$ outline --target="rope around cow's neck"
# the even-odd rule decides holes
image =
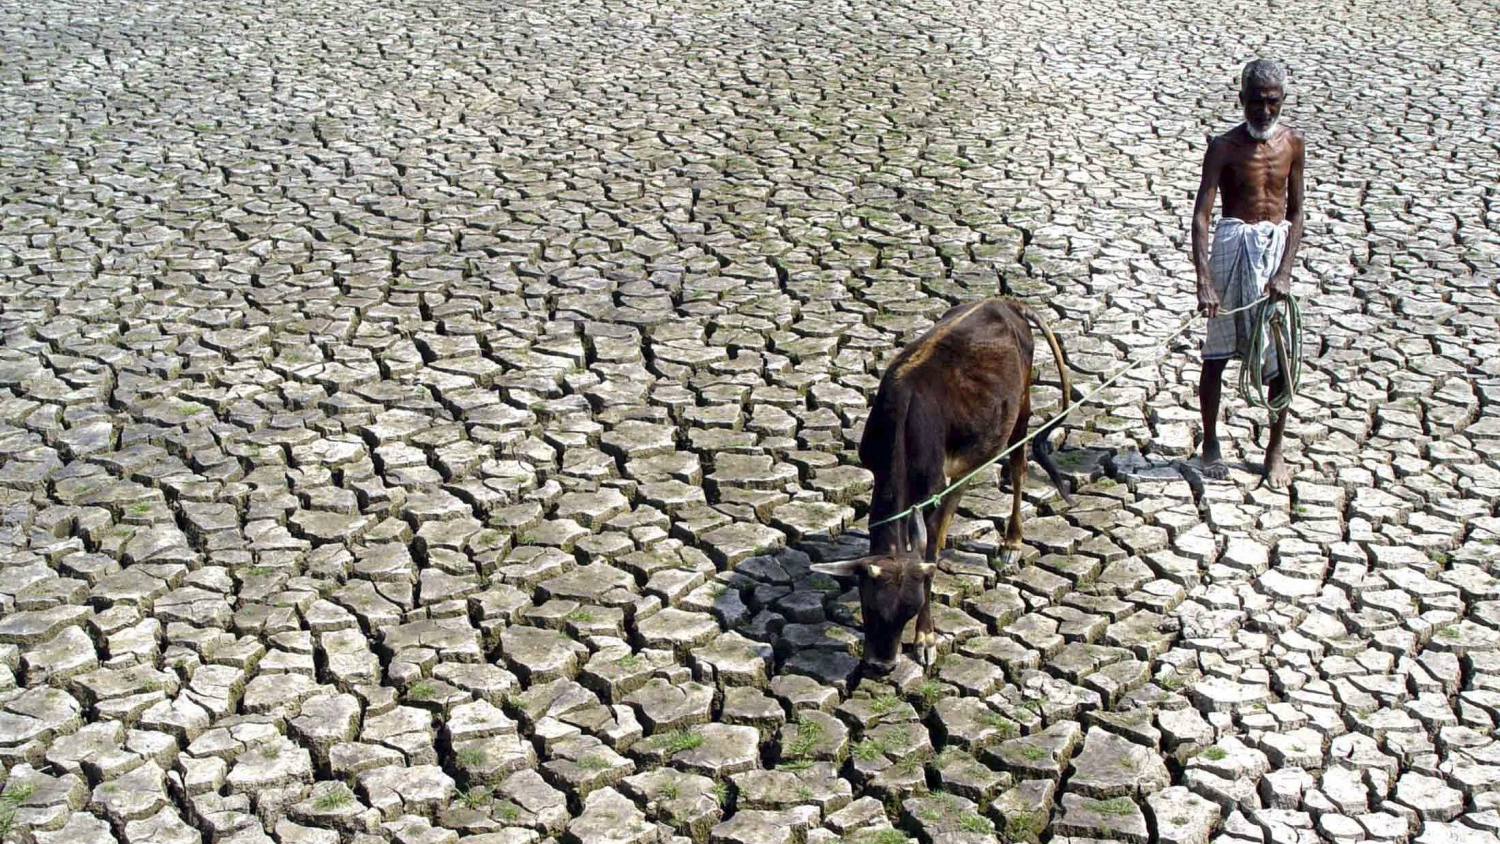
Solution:
[[[1240,377],[1241,395],[1251,406],[1265,408],[1274,414],[1288,407],[1295,396],[1300,380],[1302,357],[1301,312],[1297,297],[1289,295],[1284,299],[1284,310],[1264,296],[1242,307],[1220,311],[1217,316],[1228,316],[1255,309],[1253,317],[1257,330],[1252,330],[1250,348],[1241,366]],[[1129,371],[1162,358],[1170,351],[1169,342],[1186,331],[1201,314],[1195,313],[1185,318],[1178,327],[1160,342],[1161,349],[1155,354],[1126,365],[1022,439],[1003,450],[939,492],[894,515],[868,525],[872,528],[902,519],[929,506],[936,506],[949,494],[1018,448],[1022,447],[1053,423],[1060,420],[1104,390]],[[1286,375],[1286,389],[1276,397],[1265,398],[1262,365],[1249,366],[1245,362],[1262,360],[1267,335],[1273,335],[1281,373]]]

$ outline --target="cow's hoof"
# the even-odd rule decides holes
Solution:
[[[1002,548],[997,558],[997,567],[1003,570],[1009,569],[1018,565],[1021,558],[1021,548]]]
[[[919,646],[917,656],[920,664],[925,668],[931,668],[937,663],[938,650],[936,645]]]
[[[917,662],[925,668],[931,668],[937,662],[937,636],[935,632],[920,632],[915,636],[914,645],[914,655]]]

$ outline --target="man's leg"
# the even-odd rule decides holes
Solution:
[[[1224,464],[1217,434],[1217,424],[1219,415],[1222,389],[1222,376],[1227,364],[1228,359],[1211,359],[1203,361],[1199,389],[1204,438],[1202,448],[1202,473],[1205,478],[1216,480],[1228,479],[1229,474],[1228,467]]]
[[[1283,457],[1283,436],[1289,410],[1284,409],[1278,413],[1272,421],[1263,471],[1267,485],[1274,489],[1283,489],[1290,483],[1291,475]],[[1282,397],[1288,389],[1288,385],[1283,375],[1279,374],[1269,382],[1271,396]]]

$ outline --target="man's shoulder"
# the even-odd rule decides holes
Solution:
[[[1243,122],[1220,134],[1209,137],[1209,150],[1213,152],[1226,153],[1245,146],[1251,140]]]
[[[1236,132],[1240,131],[1241,125],[1220,134],[1216,135],[1209,135],[1208,141],[1210,150],[1217,148],[1221,149],[1226,146],[1234,143],[1234,137]]]

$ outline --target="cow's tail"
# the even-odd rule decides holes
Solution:
[[[1037,311],[1023,303],[1016,302],[1021,312],[1042,332],[1052,351],[1058,368],[1062,392],[1062,399],[1056,417],[1041,428],[1033,439],[1032,454],[1064,499],[1072,504],[1072,497],[1065,487],[1052,455],[1052,447],[1049,441],[1050,435],[1062,425],[1065,416],[1063,412],[1073,401],[1067,360],[1062,347],[1047,322]],[[1066,442],[1066,430],[1063,439],[1058,445]]]

